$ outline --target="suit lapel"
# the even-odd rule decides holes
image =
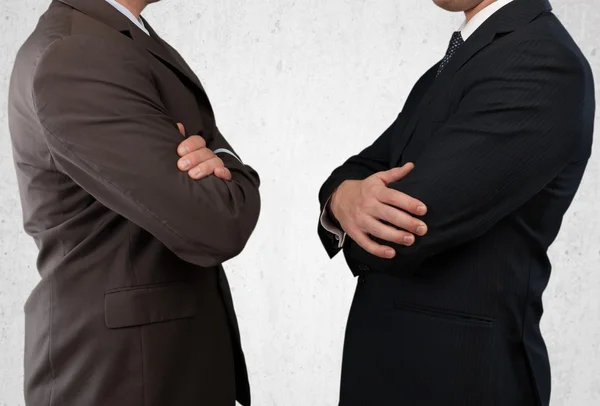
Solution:
[[[445,88],[451,84],[452,76],[477,53],[492,42],[493,35],[480,35],[475,38],[469,38],[475,41],[467,41],[455,55],[437,78],[435,78],[433,84],[423,98],[416,112],[412,116],[405,129],[405,134],[406,142],[401,150],[396,150],[392,160],[393,165],[400,163],[408,162],[407,159],[413,160],[421,149],[427,144],[428,139],[412,139],[417,126],[422,120],[429,119],[424,114],[438,94]],[[423,135],[430,135],[426,130]]]
[[[542,13],[552,9],[548,0],[515,0],[497,12],[484,23],[465,43],[456,53],[428,90],[415,112],[409,120],[404,129],[399,129],[403,134],[396,134],[394,139],[398,141],[398,145],[394,145],[391,161],[392,167],[405,162],[407,158],[412,158],[418,156],[420,151],[426,146],[429,134],[424,134],[426,138],[417,140],[412,139],[413,134],[420,121],[427,118],[423,116],[432,102],[441,91],[452,83],[452,79],[456,73],[476,55],[482,50],[493,42],[497,35],[510,32],[521,26],[530,22]]]
[[[439,66],[438,62],[425,73],[421,81],[417,84],[413,90],[414,93],[418,95],[422,95],[422,97],[416,101],[414,106],[405,105],[404,109],[413,109],[412,113],[409,111],[406,124],[395,127],[393,131],[390,159],[390,164],[392,167],[396,165],[410,140],[413,130],[416,125],[416,121],[419,113],[422,109],[423,100],[427,97],[435,80],[435,76]]]
[[[143,19],[144,24],[150,33],[150,36],[138,29],[132,32],[132,37],[148,51],[172,69],[195,85],[196,87],[204,92],[204,90],[198,78],[187,64],[174,49],[159,36],[145,19]]]
[[[145,46],[147,50],[173,70],[179,73],[180,77],[185,77],[196,90],[196,96],[203,105],[207,106],[214,118],[214,113],[209,99],[200,81],[189,66],[176,50],[169,45],[166,41],[162,40],[150,25],[144,19],[144,24],[150,33],[150,37],[141,31],[144,36],[140,35],[139,29],[136,37],[138,41]]]
[[[165,42],[160,38],[148,23],[144,19],[143,21],[151,36],[149,36],[112,6],[103,0],[57,0],[91,17],[102,22],[119,31],[128,34],[134,41],[136,45],[144,49],[150,53],[190,85],[202,95],[201,98],[208,102],[208,99],[199,80],[182,58]]]

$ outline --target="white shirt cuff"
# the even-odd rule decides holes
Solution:
[[[321,225],[325,230],[334,235],[334,236],[338,243],[338,248],[343,248],[347,234],[334,223],[329,214],[327,208],[329,204],[329,200],[328,200],[321,214],[320,221]]]
[[[237,159],[238,161],[242,163],[241,159],[233,152],[227,149],[223,148],[219,148],[213,151],[213,152],[215,155],[219,153],[225,153],[231,155]]]

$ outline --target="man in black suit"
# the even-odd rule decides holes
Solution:
[[[440,6],[451,11],[466,11],[467,22],[453,35],[446,56],[419,79],[394,123],[369,147],[337,168],[324,184],[319,195],[322,209],[319,234],[330,257],[343,249],[349,267],[359,280],[347,327],[342,373],[340,406],[395,405],[418,406],[547,406],[550,398],[550,363],[539,325],[542,314],[542,295],[551,273],[547,250],[559,231],[561,221],[578,188],[591,151],[595,105],[593,80],[589,64],[551,9],[547,0],[434,0]]]

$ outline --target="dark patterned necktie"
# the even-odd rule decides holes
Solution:
[[[440,75],[440,74],[447,65],[458,50],[465,42],[462,37],[461,33],[458,31],[454,32],[451,38],[447,52],[440,64],[438,70],[436,77]]]

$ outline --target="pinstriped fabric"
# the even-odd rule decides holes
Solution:
[[[352,273],[361,276],[350,315],[345,340],[340,406],[361,406],[367,404],[401,404],[425,406],[548,406],[550,394],[550,364],[539,324],[543,313],[542,296],[551,274],[547,250],[559,232],[561,220],[575,196],[591,152],[595,111],[594,83],[589,63],[550,9],[547,0],[515,0],[487,20],[462,46],[455,36],[441,65],[442,76],[436,81],[437,66],[423,76],[409,96],[402,111],[389,130],[368,147],[335,170],[320,190],[321,205],[345,179],[361,179],[407,162],[415,162],[415,168],[406,178],[387,186],[424,202],[430,211],[421,219],[428,225],[428,233],[410,247],[384,242],[397,250],[393,260],[376,258],[349,239],[343,251]],[[331,257],[340,250],[326,237],[320,228],[322,242]]]

